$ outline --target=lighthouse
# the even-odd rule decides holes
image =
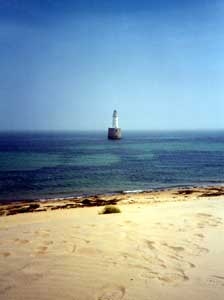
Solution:
[[[121,128],[119,128],[118,123],[118,114],[116,110],[114,110],[112,117],[112,127],[110,128],[108,128],[108,139],[121,139]]]

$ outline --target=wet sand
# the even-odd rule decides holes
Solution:
[[[210,187],[208,188],[178,189],[136,194],[121,194],[109,196],[105,195],[59,201],[40,202],[38,207],[33,207],[33,212],[7,214],[11,210],[29,206],[34,203],[15,204],[22,206],[12,208],[14,204],[1,206],[0,229],[0,300],[16,299],[64,299],[85,300],[89,299],[104,300],[112,300],[125,299],[129,300],[172,299],[219,300],[223,299],[224,289],[224,269],[223,265],[224,257],[224,187]],[[121,214],[98,215],[102,201],[117,203],[122,210]],[[79,208],[73,208],[67,204],[75,204]],[[37,214],[34,210],[40,210]]]

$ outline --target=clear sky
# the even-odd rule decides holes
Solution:
[[[44,129],[48,130],[67,129],[75,130],[104,129],[110,126],[113,109],[117,109],[120,119],[120,126],[124,129],[210,129],[224,128],[224,0],[170,0],[139,1],[129,0],[67,0],[0,0],[0,130],[35,130]]]

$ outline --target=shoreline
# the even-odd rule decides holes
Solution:
[[[110,196],[124,194],[136,194],[140,193],[157,192],[167,190],[185,189],[204,188],[211,188],[216,187],[220,188],[224,187],[224,181],[223,183],[219,182],[220,183],[209,183],[198,185],[188,185],[190,184],[182,185],[175,185],[166,187],[168,186],[157,187],[145,189],[123,190],[106,191],[101,193],[90,193],[72,194],[65,196],[51,196],[32,198],[27,198],[23,197],[16,199],[17,198],[7,199],[0,199],[0,206],[18,203],[38,202],[53,201],[60,201],[73,199],[84,198],[99,196]]]
[[[188,187],[184,186],[172,188],[163,188],[147,190],[146,191],[142,190],[125,191],[92,195],[85,195],[81,196],[60,198],[18,201],[3,203],[0,202],[0,217],[24,213],[51,211],[59,209],[67,209],[76,208],[93,207],[120,204],[118,205],[138,203],[153,204],[160,202],[183,201],[201,198],[202,197],[218,197],[224,195],[224,185],[213,185],[211,186],[198,186]]]

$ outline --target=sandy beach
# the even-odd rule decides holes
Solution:
[[[224,187],[210,187],[206,188],[178,189],[131,194],[103,195],[71,199],[62,201],[52,200],[51,201],[1,205],[0,230],[0,300],[30,299],[113,300],[125,299],[129,300],[186,299],[204,300],[223,299],[224,289],[224,269],[223,265],[224,257]],[[118,204],[122,212],[118,214],[99,215],[99,212],[106,203]]]

